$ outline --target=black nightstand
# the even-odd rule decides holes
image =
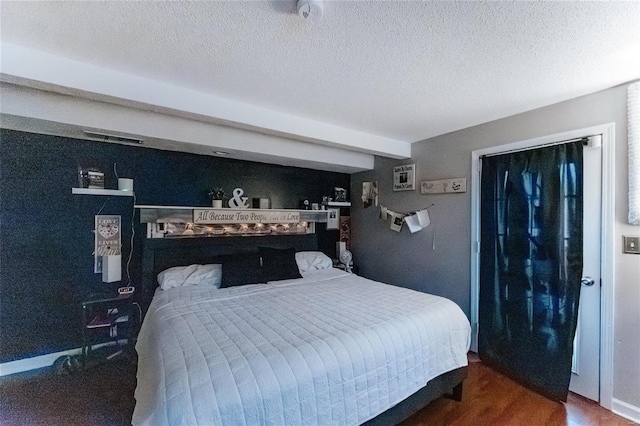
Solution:
[[[82,367],[87,367],[89,362],[109,360],[123,355],[130,356],[133,339],[135,334],[133,317],[134,313],[133,306],[133,294],[112,296],[106,295],[93,296],[82,302],[82,334],[83,338],[82,353]],[[98,351],[93,346],[106,343]],[[122,339],[128,339],[126,344],[119,344]]]

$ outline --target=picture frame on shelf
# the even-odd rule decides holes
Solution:
[[[340,209],[338,208],[328,208],[327,224],[326,229],[329,230],[337,230],[339,229],[340,219]]]
[[[84,167],[78,166],[78,170],[79,188],[96,189],[105,189],[104,186],[105,181],[104,174],[101,170],[93,167]]]
[[[409,164],[407,165],[397,166],[393,168],[393,191],[404,191],[415,190],[415,164]]]
[[[347,200],[347,194],[346,189],[339,187],[334,187],[334,200],[337,202],[346,202]]]

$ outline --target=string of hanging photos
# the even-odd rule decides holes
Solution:
[[[420,210],[408,212],[398,212],[380,204],[379,207],[380,208],[379,215],[380,219],[387,221],[390,219],[390,229],[400,233],[405,222],[409,230],[412,234],[422,230],[432,223],[428,210],[429,208],[434,206],[434,203]],[[432,237],[432,249],[435,249],[435,228],[434,226]]]

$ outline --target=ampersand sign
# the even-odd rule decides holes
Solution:
[[[245,209],[249,207],[247,203],[248,197],[243,197],[244,192],[241,188],[237,188],[233,190],[233,196],[228,202],[229,207],[232,208]]]

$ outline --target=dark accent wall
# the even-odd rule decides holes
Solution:
[[[108,284],[101,282],[101,275],[93,273],[94,214],[117,214],[122,216],[123,232],[123,269],[129,254],[134,198],[79,195],[71,195],[71,188],[77,186],[77,166],[96,167],[105,172],[105,188],[117,188],[117,180],[112,169],[115,162],[119,176],[133,178],[137,204],[164,205],[209,206],[208,188],[222,186],[229,195],[234,188],[241,187],[249,197],[271,197],[272,208],[297,208],[300,198],[319,202],[322,196],[331,194],[335,186],[349,188],[350,175],[222,158],[81,140],[2,129],[0,133],[0,363],[77,347],[81,345],[80,302],[90,294],[108,291],[114,292],[128,280],[123,270],[123,282]],[[141,226],[135,212],[136,234],[130,271],[134,287],[140,279],[142,241],[146,230]],[[337,231],[326,231],[322,224],[317,228],[319,248],[329,254],[334,253]]]

